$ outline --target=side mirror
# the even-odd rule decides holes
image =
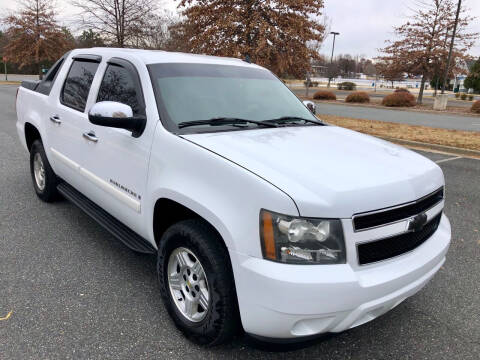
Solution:
[[[143,116],[133,117],[133,112],[130,106],[122,103],[110,101],[102,101],[93,105],[89,112],[88,117],[90,122],[96,125],[101,126],[125,129],[132,132],[132,136],[136,137],[140,136],[144,129],[146,124],[146,118]]]
[[[303,103],[315,116],[316,112],[316,106],[314,102],[306,100],[307,101],[303,101]]]

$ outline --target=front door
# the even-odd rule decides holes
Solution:
[[[93,185],[89,188],[87,196],[119,220],[141,235],[147,237],[142,217],[144,201],[143,197],[146,188],[149,156],[155,125],[153,116],[147,114],[140,76],[135,66],[129,61],[117,58],[108,60],[103,75],[99,81],[98,94],[92,104],[102,101],[113,101],[122,103],[130,106],[135,117],[142,116],[147,116],[147,125],[141,136],[133,137],[131,132],[126,130],[99,126],[89,123],[85,124],[84,130],[83,152],[86,160],[83,166],[82,175]]]

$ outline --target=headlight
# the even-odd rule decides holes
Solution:
[[[265,259],[286,263],[297,264],[341,264],[346,262],[346,257],[345,246],[342,227],[340,220],[336,219],[324,219],[293,217],[262,210],[260,213],[260,227],[262,250]]]

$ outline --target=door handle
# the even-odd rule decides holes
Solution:
[[[93,142],[97,142],[98,140],[98,139],[93,131],[91,131],[83,133],[83,137],[88,140]]]
[[[55,115],[57,114],[50,116],[50,120],[56,124],[61,124],[62,120],[61,122],[59,115]]]

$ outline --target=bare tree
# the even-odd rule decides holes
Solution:
[[[143,22],[142,26],[135,29],[132,41],[135,45],[135,47],[150,49],[157,49],[166,50],[170,48],[170,43],[172,40],[172,28],[180,21],[177,15],[166,11],[159,14],[155,13],[149,14]]]
[[[456,5],[453,0],[417,0],[417,7],[407,23],[393,29],[399,40],[393,41],[387,41],[388,45],[381,51],[385,54],[378,59],[385,63],[389,63],[409,74],[420,75],[422,79],[417,103],[422,103],[424,89],[426,81],[432,78],[436,68],[445,68],[448,50],[445,46],[445,38],[448,34],[448,29],[452,29],[455,21]],[[468,15],[467,9],[463,7],[458,24],[459,28],[456,38],[456,43],[452,55],[453,63],[458,65],[466,55],[467,51],[472,47],[478,34],[474,33],[468,33],[466,29],[468,25],[474,18]]]
[[[84,26],[100,33],[115,46],[124,47],[128,45],[132,45],[140,29],[144,27],[148,18],[157,9],[156,0],[72,0],[72,4],[80,9],[80,15]]]
[[[368,76],[373,76],[377,73],[375,65],[372,61],[371,59],[366,59],[362,58],[359,64],[360,71],[364,74]]]
[[[344,77],[353,77],[356,67],[356,61],[351,55],[345,54],[346,55],[341,55],[337,56],[336,61],[340,74]]]
[[[382,61],[384,62],[379,62],[375,65],[376,69],[376,73],[380,75],[387,81],[391,82],[393,88],[394,86],[394,82],[402,80],[404,77],[404,72],[402,68],[399,64],[392,61]]]
[[[324,15],[318,19],[317,23],[320,24],[323,28],[324,30],[319,39],[312,40],[308,42],[308,48],[312,51],[320,56],[320,52],[325,40],[328,36],[330,33],[332,21],[331,20],[326,14],[322,14]]]

